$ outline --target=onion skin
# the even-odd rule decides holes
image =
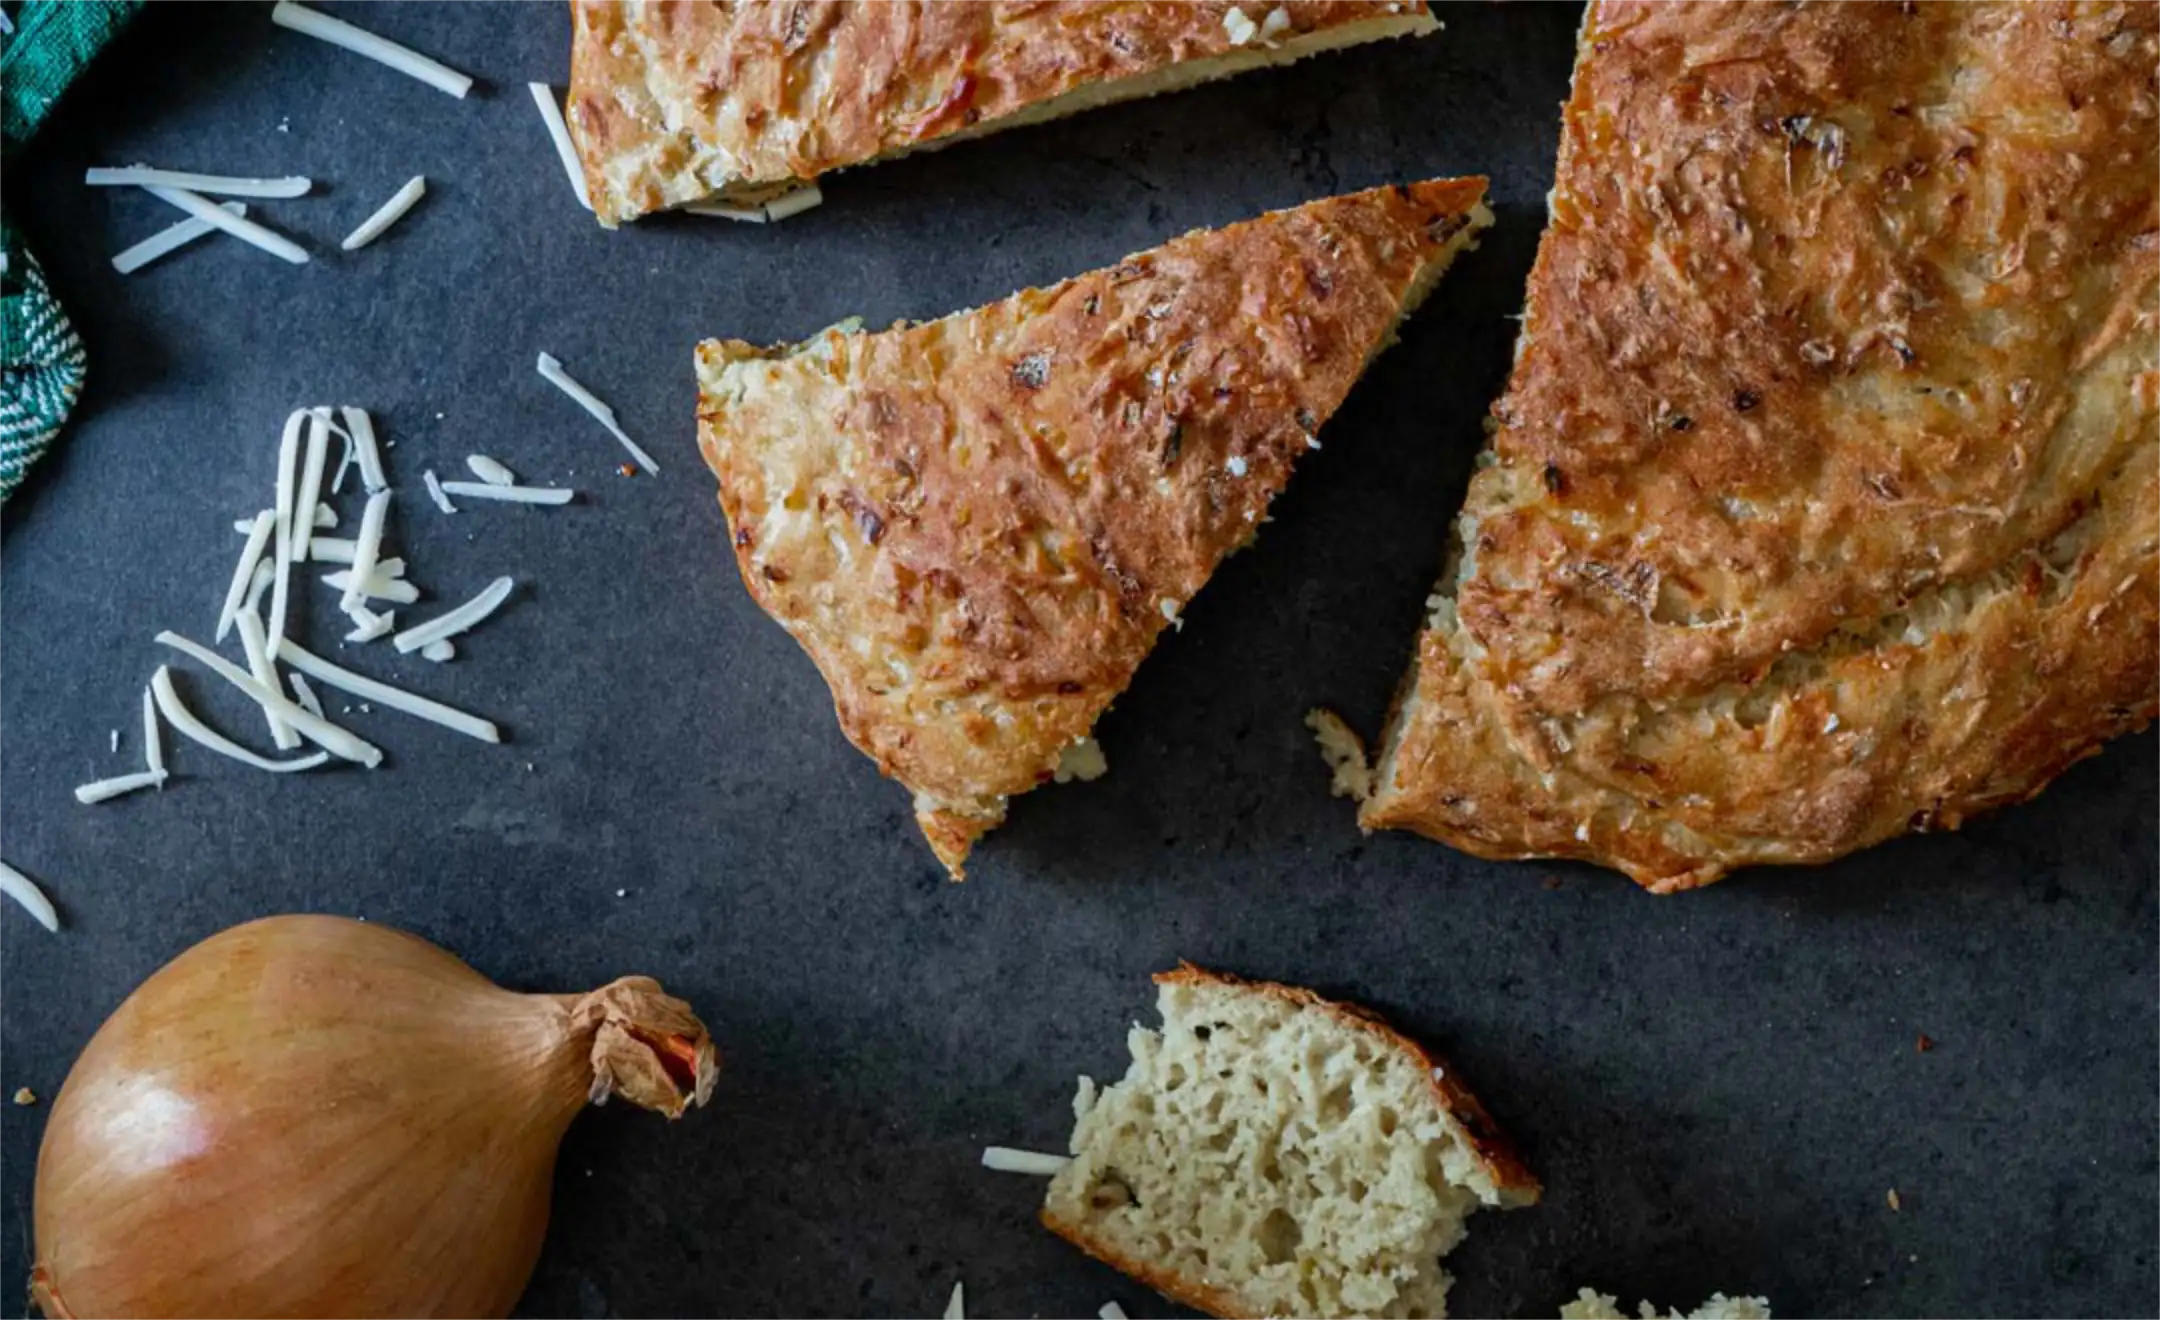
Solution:
[[[545,1236],[556,1147],[583,1105],[616,1092],[673,1116],[708,1096],[717,1067],[710,1039],[690,1011],[646,978],[626,978],[588,996],[519,994],[503,990],[439,947],[398,931],[333,916],[280,916],[234,927],[186,951],[142,984],[95,1034],[58,1094],[43,1139],[35,1182],[33,1299],[47,1316],[502,1316],[526,1285]]]

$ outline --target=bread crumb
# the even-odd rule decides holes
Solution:
[[[1901,1200],[1898,1192],[1894,1187],[1887,1191],[1887,1204],[1893,1212],[1901,1212]]]
[[[1930,1037],[1923,1033],[1918,1036],[1916,1042],[1916,1053],[1924,1053],[1931,1051],[1936,1044]]]
[[[30,1088],[24,1086],[17,1089],[13,1095],[13,1103],[19,1106],[25,1106],[34,1105],[38,1098]]]
[[[1321,754],[1331,773],[1330,791],[1333,796],[1347,797],[1362,803],[1373,794],[1374,776],[1362,739],[1336,713],[1325,708],[1315,708],[1306,715],[1305,726],[1313,732]]]

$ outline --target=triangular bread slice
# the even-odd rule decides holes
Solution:
[[[1615,867],[1660,892],[1703,885],[1742,865],[1819,862],[1907,831],[1953,829],[1976,812],[2029,798],[2109,738],[2144,725],[2160,710],[2160,160],[2150,87],[2160,51],[2160,7],[2058,12],[2029,6],[1671,6],[1594,3],[1584,23],[1546,230],[1530,280],[1514,372],[1457,526],[1458,559],[1439,589],[1359,821],[1367,828],[1409,828],[1487,857],[1571,856]],[[1915,88],[1986,86],[1989,96],[1931,102]],[[2087,107],[2042,128],[2015,107]]]
[[[872,333],[836,326],[798,345],[769,349],[718,339],[698,346],[701,448],[716,475],[741,572],[754,599],[800,641],[828,682],[845,735],[914,793],[917,821],[956,878],[974,839],[1003,819],[1008,797],[1063,775],[1100,773],[1089,730],[1224,556],[1247,542],[1323,423],[1452,259],[1489,221],[1480,178],[1372,189],[1186,235],[1114,266],[940,320]]]
[[[1630,1316],[1619,1307],[1617,1297],[1586,1287],[1579,1289],[1577,1299],[1560,1307],[1560,1320],[1665,1320],[1654,1305],[1648,1301],[1640,1302],[1638,1316]],[[1772,1320],[1772,1311],[1766,1298],[1751,1296],[1729,1297],[1722,1293],[1714,1293],[1707,1301],[1690,1312],[1684,1313],[1675,1308],[1669,1312],[1669,1320]]]
[[[870,3],[633,3],[628,0],[575,0],[568,120],[596,215],[605,227],[661,209],[708,201],[755,205],[832,170],[882,160],[1137,97],[1153,95],[1363,42],[1438,30],[1423,0],[1287,0],[1277,3],[1177,0],[1113,4],[992,3],[981,0],[878,0]]]
[[[1179,1301],[1219,1316],[1441,1317],[1451,1279],[1439,1262],[1463,1238],[1466,1216],[1481,1208],[1531,1205],[1541,1191],[1454,1069],[1364,1010],[1283,985],[1242,980],[1188,965],[1156,977],[1162,1029],[1132,1028],[1127,1076],[1102,1091],[1083,1076],[1076,1099],[1071,1161],[1051,1182],[1041,1220],[1080,1248]]]

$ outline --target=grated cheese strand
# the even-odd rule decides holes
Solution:
[[[294,539],[291,557],[294,562],[306,562],[316,524],[316,513],[322,506],[320,502],[321,486],[328,441],[328,418],[326,409],[310,409],[306,452],[301,478],[294,501],[291,534]]]
[[[350,564],[356,551],[356,543],[353,539],[316,536],[312,539],[310,547],[310,561],[320,563]]]
[[[982,1166],[993,1171],[1045,1176],[1054,1176],[1072,1162],[1070,1157],[990,1145],[984,1149],[981,1159]]]
[[[297,455],[302,423],[309,415],[305,409],[295,411],[286,422],[280,445],[276,486],[276,526],[273,532],[273,558],[275,577],[272,587],[268,631],[270,653],[275,654],[276,643],[285,633],[289,598]]]
[[[144,189],[155,197],[204,221],[251,245],[293,264],[306,264],[310,259],[306,251],[297,244],[253,221],[225,211],[198,193],[151,184]]]
[[[370,496],[364,511],[351,568],[344,583],[330,583],[343,588],[340,607],[348,611],[363,602],[364,588],[373,574],[380,551],[383,528],[390,500],[390,491],[379,490]]]
[[[357,616],[356,612],[364,610],[366,600],[379,600],[399,604],[413,604],[419,600],[419,591],[414,584],[380,572],[371,575],[363,581],[355,577],[351,568],[323,576],[324,583],[343,592],[354,592],[356,582],[359,597],[351,607],[341,606],[347,614]]]
[[[581,206],[588,211],[592,210],[584,173],[571,141],[565,120],[551,88],[546,83],[528,82],[528,89],[540,113],[561,162]]]
[[[531,504],[560,505],[569,503],[576,492],[567,488],[553,488],[453,481],[440,483],[446,495],[452,494],[467,498]]]
[[[138,164],[127,167],[93,167],[86,170],[85,184],[95,187],[135,187],[162,186],[215,195],[264,199],[289,199],[306,195],[312,187],[311,179],[299,176],[269,178],[216,175],[159,169]]]
[[[454,644],[445,637],[428,643],[421,650],[422,657],[434,663],[445,663],[455,658],[456,649]]]
[[[484,454],[470,454],[466,460],[468,469],[486,483],[498,486],[514,486],[517,481],[515,474],[503,464]]]
[[[86,805],[98,803],[145,788],[161,787],[168,776],[164,770],[137,772],[96,781],[78,786],[73,791],[78,802]]]
[[[538,354],[537,373],[575,401],[590,415],[601,422],[643,468],[657,476],[658,468],[654,460],[621,429],[611,408],[566,373],[559,360],[545,352]]]
[[[276,526],[276,511],[272,509],[259,512],[247,527],[248,539],[235,569],[215,630],[215,640],[222,642],[230,631],[234,617],[248,592],[263,550]]]
[[[282,698],[284,694],[274,666],[270,661],[263,627],[257,615],[250,611],[243,611],[236,620],[248,669],[257,682]],[[288,751],[297,749],[300,744],[299,736],[274,708],[266,706],[264,712],[273,741],[280,750]]]
[[[315,506],[312,526],[316,529],[334,529],[338,521],[336,512],[328,503],[318,502]],[[328,422],[325,410],[318,410],[324,414],[324,420],[327,428]]]
[[[274,24],[308,35],[375,61],[461,99],[471,90],[472,78],[411,49],[356,26],[288,0],[279,0],[271,12]]]
[[[129,274],[201,238],[218,231],[217,226],[191,215],[122,250],[110,260],[117,273]],[[246,218],[247,208],[241,202],[220,203],[219,209],[240,218]]]
[[[357,460],[364,487],[371,494],[386,489],[388,484],[371,418],[367,412],[357,407],[345,406],[340,410],[356,450]]]
[[[345,640],[360,643],[373,641],[389,633],[395,626],[395,611],[389,611],[378,614],[364,607],[356,607],[347,614],[356,626],[347,634]]]
[[[142,729],[146,769],[162,772],[166,769],[161,735],[152,693],[146,686],[142,695]]]
[[[943,1314],[943,1320],[966,1320],[964,1293],[964,1283],[956,1280]]]
[[[764,207],[714,202],[689,203],[679,209],[686,213],[708,218],[718,218],[741,222],[762,224],[768,222]]]
[[[1116,1301],[1105,1302],[1098,1312],[1099,1320],[1128,1320],[1127,1314]]]
[[[326,716],[322,704],[303,674],[295,673],[289,676],[295,698],[302,707],[318,717]]]
[[[0,890],[17,903],[50,932],[57,933],[59,929],[58,915],[53,905],[34,882],[13,867],[0,861]]]
[[[438,617],[398,633],[393,639],[394,646],[403,655],[439,640],[448,638],[468,630],[486,619],[505,602],[516,585],[511,577],[503,576],[496,579],[472,599]]]
[[[432,700],[349,671],[311,654],[288,640],[276,658],[327,685],[490,743],[502,742],[499,732],[493,723]]]
[[[272,585],[275,577],[274,567],[268,559],[258,562],[243,608],[260,614],[264,596]]]
[[[367,245],[379,237],[401,218],[426,194],[425,176],[417,175],[408,181],[342,241],[341,250],[354,251]]]
[[[325,719],[312,715],[288,698],[260,683],[222,657],[192,641],[168,630],[158,633],[154,640],[193,658],[236,687],[267,710],[274,709],[299,732],[328,752],[371,768],[379,766],[383,753],[374,745]]]
[[[319,751],[305,757],[286,760],[275,760],[261,756],[233,742],[205,725],[182,703],[172,685],[168,668],[161,665],[153,676],[151,685],[158,708],[166,722],[185,737],[208,749],[256,768],[276,773],[286,773],[309,770],[324,764],[329,760],[328,753]]]
[[[808,183],[769,201],[763,207],[766,219],[771,222],[779,222],[818,206],[823,202],[822,192],[816,183]]]
[[[441,483],[431,469],[423,470],[423,482],[431,498],[440,510],[446,514],[454,514],[458,511],[448,498]]]

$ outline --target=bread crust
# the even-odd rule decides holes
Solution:
[[[956,877],[973,839],[1003,818],[1006,798],[1050,779],[1224,556],[1251,538],[1266,508],[1413,298],[1485,222],[1482,179],[1433,181],[1348,195],[1185,236],[1112,267],[938,321],[869,334],[832,329],[801,345],[764,350],[736,340],[699,346],[701,450],[715,473],[743,580],[754,598],[804,646],[830,685],[843,731],[888,774],[912,788],[924,833]]]
[[[1155,984],[1211,985],[1268,995],[1296,1007],[1316,1007],[1351,1028],[1375,1037],[1384,1048],[1409,1058],[1429,1083],[1435,1100],[1460,1126],[1478,1163],[1492,1179],[1505,1209],[1536,1204],[1543,1190],[1492,1118],[1447,1061],[1393,1028],[1381,1015],[1359,1005],[1329,1000],[1308,989],[1271,982],[1250,980],[1181,961],[1179,968],[1154,975]],[[1130,1256],[1089,1232],[1085,1224],[1057,1214],[1046,1204],[1039,1217],[1044,1226],[1083,1251],[1177,1301],[1226,1320],[1257,1315],[1232,1292],[1165,1271]]]
[[[2030,797],[2067,766],[2155,716],[2160,552],[2160,213],[2154,77],[2160,9],[2129,4],[1731,6],[1604,2],[1586,17],[1549,223],[1531,279],[1517,364],[1459,526],[1460,568],[1423,637],[1361,824],[1418,831],[1486,857],[1574,857],[1616,867],[1654,890],[1686,889],[1746,864],[1819,862],[1911,829],[1953,828],[1973,812]]]
[[[779,0],[745,3],[681,0],[632,5],[620,0],[575,0],[568,120],[597,216],[604,226],[705,198],[756,194],[852,165],[992,131],[1059,97],[1205,59],[1263,62],[1268,45],[1251,36],[1241,43],[1226,18],[1236,4],[1219,0],[1071,4],[1045,0]],[[1283,0],[1242,10],[1256,24],[1277,10],[1285,16],[1272,44],[1361,23],[1419,32],[1437,29],[1421,0]]]

